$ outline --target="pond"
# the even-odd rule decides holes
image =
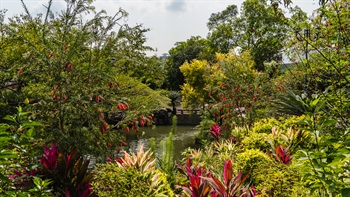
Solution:
[[[160,142],[166,138],[171,130],[171,126],[158,126],[154,129],[150,128],[151,127],[146,127],[140,128],[140,132],[144,132],[144,135],[138,138],[136,135],[131,134],[127,136],[128,142],[128,148],[129,148],[128,152],[136,152],[141,145],[144,144],[145,151],[150,148],[150,138],[154,138],[157,145],[156,155],[161,155],[161,147]],[[199,131],[193,126],[177,126],[176,132],[173,134],[174,144],[174,159],[179,160],[183,158],[181,154],[186,148],[191,147],[195,147],[195,134]]]

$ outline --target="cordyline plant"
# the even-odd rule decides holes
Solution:
[[[221,135],[220,126],[217,124],[215,124],[211,126],[210,131],[211,136],[217,141],[219,141]]]
[[[125,168],[131,168],[139,170],[141,172],[150,171],[154,170],[154,167],[156,160],[153,156],[153,154],[150,149],[145,152],[143,146],[143,144],[139,149],[137,153],[132,153],[131,155],[124,151],[124,157],[117,160],[118,165]]]
[[[143,34],[147,30],[140,26],[132,28],[123,24],[123,20],[127,17],[127,13],[120,8],[115,15],[109,16],[104,10],[97,12],[92,4],[93,0],[65,0],[66,7],[59,15],[51,10],[53,0],[48,0],[46,14],[42,15],[32,16],[22,0],[25,14],[10,18],[8,23],[1,22],[1,43],[2,49],[0,68],[6,75],[1,75],[0,88],[12,93],[6,94],[5,103],[10,100],[20,100],[29,103],[28,109],[35,112],[37,120],[45,126],[46,133],[42,137],[48,142],[54,141],[63,153],[68,153],[74,146],[83,154],[87,153],[91,155],[105,155],[118,149],[121,142],[125,140],[122,130],[126,131],[126,128],[137,128],[138,124],[144,124],[148,122],[140,117],[140,112],[131,113],[126,96],[119,93],[120,84],[117,76],[123,71],[125,66],[132,66],[130,62],[126,62],[126,54],[131,54],[141,56],[142,52],[147,49],[143,45],[144,41]],[[127,119],[136,125],[128,126],[124,125]],[[92,19],[82,20],[89,13]],[[120,29],[116,33],[114,29]]]
[[[190,183],[187,187],[182,187],[186,195],[193,197],[202,197],[206,196],[217,197],[252,197],[256,195],[256,192],[253,186],[250,188],[244,187],[243,182],[249,177],[249,173],[242,178],[242,172],[240,171],[237,176],[234,176],[233,171],[231,159],[225,162],[223,176],[224,181],[223,182],[214,176],[206,170],[197,166],[192,166],[191,160],[188,159],[185,167]]]
[[[281,145],[277,145],[277,146],[274,151],[274,153],[272,153],[272,157],[276,159],[279,162],[286,164],[290,163],[292,159],[292,156],[290,156],[289,146],[285,148],[284,149]]]
[[[181,187],[184,191],[186,195],[194,197],[205,197],[209,195],[212,190],[212,189],[207,181],[203,180],[201,177],[205,176],[209,176],[209,172],[203,168],[199,167],[198,166],[198,165],[193,166],[190,158],[188,158],[185,165],[185,170],[179,168],[181,172],[186,174],[190,182],[190,185],[183,187]]]
[[[137,153],[129,154],[125,152],[123,157],[118,159],[114,162],[110,162],[103,164],[98,164],[95,166],[96,174],[92,183],[93,192],[98,196],[102,197],[117,196],[151,196],[166,196],[173,197],[174,195],[166,178],[166,174],[156,169],[155,164],[156,160],[151,149],[145,152],[142,145]]]
[[[77,151],[76,149],[73,149],[67,156],[60,152],[55,145],[52,143],[50,148],[45,145],[43,157],[40,160],[43,166],[42,169],[42,173],[44,178],[52,180],[52,185],[54,193],[60,196],[74,196],[85,197],[89,196],[91,192],[90,185],[90,181],[93,176],[93,174],[88,171],[89,160],[85,160]]]

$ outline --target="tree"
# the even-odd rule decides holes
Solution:
[[[212,13],[207,24],[207,28],[208,27],[210,31],[216,28],[220,25],[225,24],[229,24],[236,18],[238,13],[237,6],[235,5],[229,5],[226,9],[221,12],[216,13]]]
[[[169,56],[166,60],[167,78],[167,87],[172,90],[180,90],[180,86],[184,83],[184,79],[183,75],[180,71],[179,67],[185,62],[194,59],[205,59],[209,57],[208,47],[206,39],[201,38],[198,36],[196,37],[192,37],[184,42],[177,42],[173,48],[169,52]]]
[[[194,109],[201,105],[204,105],[204,103],[207,93],[206,87],[210,80],[212,80],[210,77],[210,66],[206,60],[197,60],[195,59],[190,62],[186,62],[180,67],[180,71],[183,73],[185,80],[181,93],[182,93],[183,106],[186,108],[190,108]]]
[[[59,14],[54,14],[51,10],[52,1],[49,1],[46,14],[33,17],[23,3],[26,13],[9,19],[8,25],[1,21],[1,38],[0,42],[1,54],[0,73],[5,74],[0,84],[2,97],[1,103],[6,107],[10,104],[16,106],[28,101],[27,107],[34,112],[36,119],[45,125],[45,133],[43,137],[46,142],[55,141],[62,151],[66,152],[74,147],[84,154],[99,155],[114,154],[114,152],[125,139],[122,130],[131,127],[136,129],[141,122],[145,123],[149,121],[137,112],[128,113],[129,106],[127,96],[120,93],[118,75],[122,69],[127,69],[142,57],[147,47],[143,47],[145,30],[141,26],[131,27],[119,23],[128,15],[122,8],[114,15],[110,16],[104,11],[96,12],[92,5],[93,1],[79,0],[67,0],[65,9]],[[81,20],[88,13],[93,14],[89,20]],[[119,27],[119,32],[114,32],[114,27]],[[113,118],[118,121],[110,123]],[[130,121],[127,126],[124,121]],[[123,60],[129,60],[126,64]]]
[[[276,6],[278,4],[268,4],[266,0],[246,0],[242,5],[242,9],[239,17],[236,17],[234,10],[235,6],[230,6],[220,13],[215,15],[224,16],[222,20],[227,20],[218,24],[213,26],[211,21],[207,24],[210,31],[208,38],[212,47],[218,52],[225,53],[229,52],[229,50],[239,47],[243,50],[250,50],[256,64],[256,68],[260,70],[264,70],[264,61],[281,60],[281,56],[280,51],[283,47],[283,42],[286,37],[287,25],[287,21],[281,9]],[[226,14],[228,13],[234,13],[232,14]]]

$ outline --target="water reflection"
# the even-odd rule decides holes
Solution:
[[[150,149],[150,138],[154,138],[157,145],[157,149],[156,154],[160,156],[161,150],[160,142],[166,138],[171,130],[171,126],[158,126],[154,129],[148,127],[144,128],[140,128],[140,132],[144,132],[144,135],[139,138],[133,134],[129,134],[127,138],[128,139],[129,152],[135,152],[143,143],[145,150]],[[198,132],[193,126],[177,126],[177,131],[173,134],[174,138],[174,160],[178,160],[182,158],[181,152],[189,147],[194,147],[195,139],[194,135]]]

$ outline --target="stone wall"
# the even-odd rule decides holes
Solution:
[[[201,120],[200,115],[198,114],[177,114],[177,124],[180,125],[199,125],[199,124]]]

